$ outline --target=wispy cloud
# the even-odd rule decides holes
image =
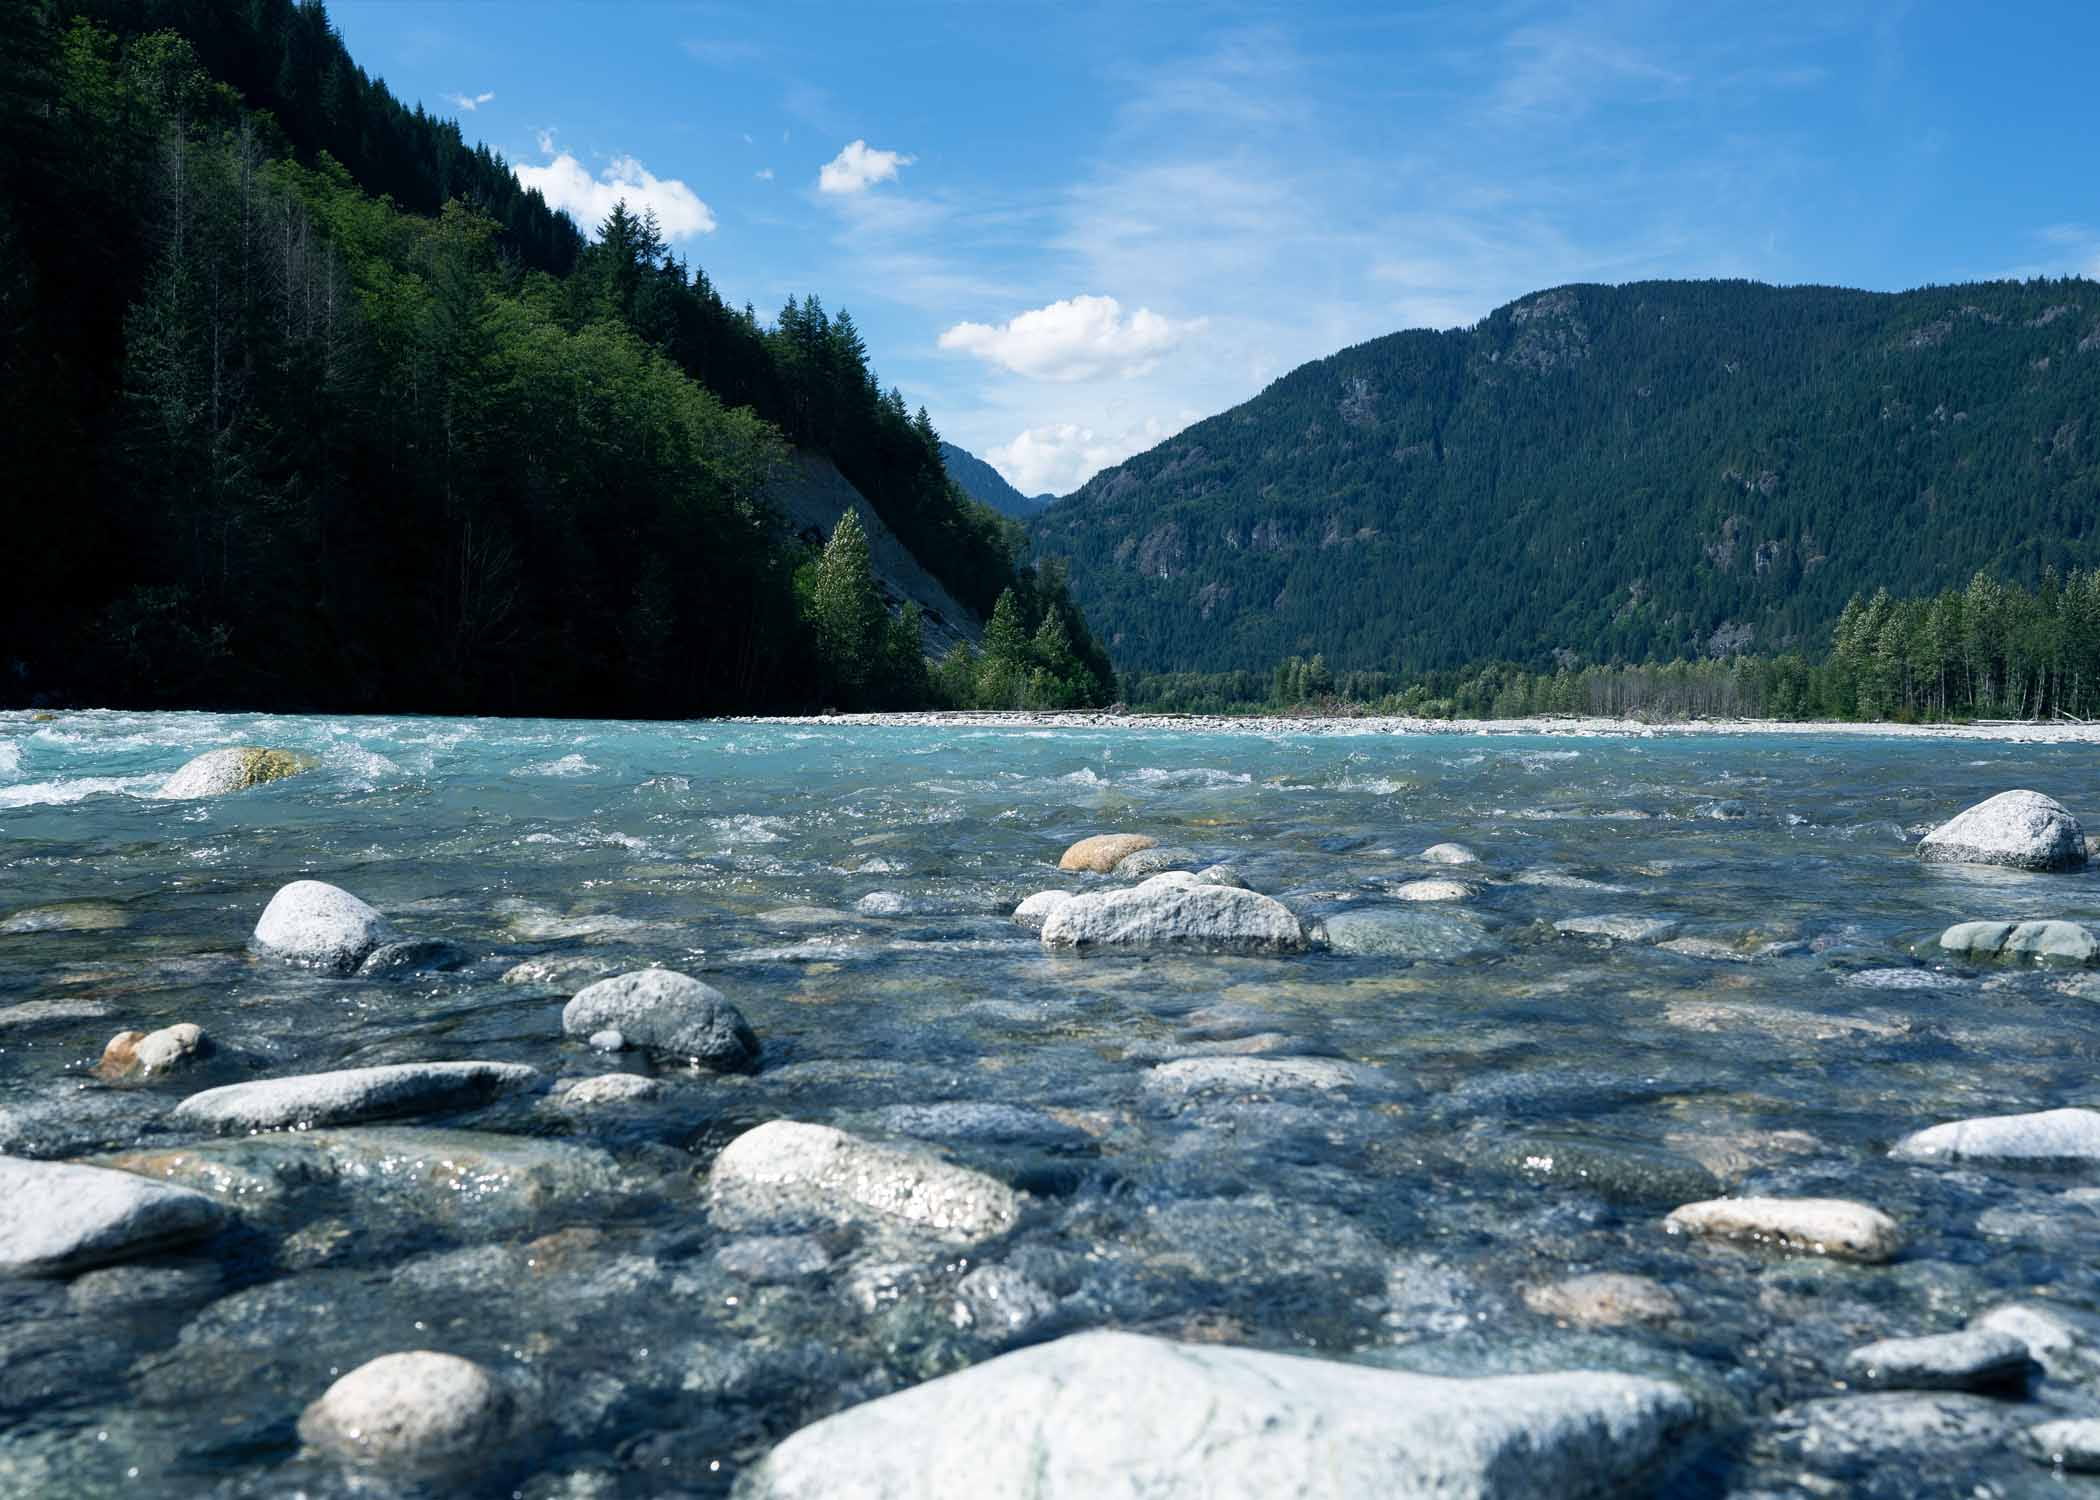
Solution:
[[[715,67],[733,67],[752,63],[765,56],[765,47],[755,42],[743,39],[713,38],[691,38],[682,43],[683,50],[698,62]]]
[[[856,139],[840,150],[839,154],[820,169],[817,187],[821,193],[840,196],[862,193],[877,183],[896,180],[902,167],[914,164],[916,157],[890,150],[872,149],[864,139]]]
[[[463,113],[471,113],[476,111],[480,105],[492,102],[496,96],[493,91],[485,91],[472,96],[462,93],[448,93],[441,96]]]
[[[683,180],[658,178],[633,156],[617,156],[594,175],[571,153],[555,151],[553,132],[538,132],[540,150],[552,158],[544,164],[516,166],[515,175],[526,188],[538,190],[552,207],[569,212],[589,233],[623,200],[634,214],[653,212],[667,241],[675,241],[713,232],[718,225],[711,209]]]
[[[757,170],[754,174],[754,178],[759,181],[770,182],[774,180],[775,174],[772,168],[767,167]]]

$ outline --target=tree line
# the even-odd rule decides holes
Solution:
[[[1581,664],[1567,659],[1546,671],[1504,661],[1415,675],[1370,671],[1332,672],[1321,655],[1288,657],[1269,672],[1128,674],[1124,688],[1133,706],[1149,711],[1198,713],[1293,712],[1408,714],[1434,718],[1489,719],[1563,715],[1648,719],[1729,718],[1919,722],[1979,719],[2100,718],[2100,569],[2061,574],[2045,567],[2038,587],[2022,589],[1979,571],[1965,587],[1898,599],[1884,589],[1848,600],[1833,630],[1829,652],[1813,659],[1793,652],[1635,664]]]

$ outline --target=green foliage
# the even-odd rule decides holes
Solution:
[[[66,26],[46,0],[23,0],[0,63],[0,397],[10,411],[0,451],[19,500],[11,541],[36,562],[0,599],[0,695],[119,702],[671,715],[732,709],[919,705],[933,694],[912,608],[890,618],[868,570],[865,538],[841,537],[798,596],[802,544],[786,535],[765,497],[790,443],[825,449],[923,564],[978,610],[1017,587],[1040,619],[1044,588],[1016,564],[1018,531],[949,485],[931,424],[877,385],[851,317],[792,299],[775,329],[724,305],[704,276],[671,256],[653,219],[616,206],[593,246],[447,123],[404,109],[351,63],[319,4],[280,0],[71,0],[84,17]],[[1058,579],[1053,590],[1089,689],[1113,678]]]
[[[1065,591],[1062,574],[1052,569],[1039,574],[1026,572],[1015,586],[1002,592],[988,621],[982,651],[957,646],[942,663],[934,679],[941,699],[953,707],[980,709],[1075,709],[1107,706],[1114,697],[1115,676]]]
[[[1036,556],[1069,559],[1074,594],[1132,671],[1267,671],[1287,657],[1322,654],[1332,670],[1421,674],[1494,658],[1550,674],[1557,650],[1602,663],[1819,650],[1847,597],[1880,586],[1911,596],[1962,586],[1975,570],[2034,587],[2046,566],[2092,568],[2100,554],[2100,284],[2074,279],[1929,288],[1895,295],[1720,281],[1564,287],[1501,309],[1470,330],[1394,333],[1295,370],[1250,400],[1099,476],[1028,523]]]

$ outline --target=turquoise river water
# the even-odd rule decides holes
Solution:
[[[456,1116],[335,1134],[326,1169],[288,1170],[262,1139],[230,1143],[215,1185],[242,1208],[239,1228],[204,1246],[73,1279],[0,1280],[0,1495],[394,1494],[301,1451],[293,1423],[336,1374],[392,1349],[445,1348],[503,1371],[537,1418],[490,1494],[719,1495],[781,1435],[847,1405],[1069,1330],[1111,1326],[1449,1374],[1608,1368],[1677,1379],[1706,1404],[1706,1433],[1656,1485],[1669,1494],[2035,1495],[2092,1492],[1994,1442],[1919,1457],[1806,1443],[1791,1411],[1839,1391],[1845,1351],[1875,1338],[1946,1331],[2009,1299],[2042,1299],[2100,1321],[2100,1194],[2077,1176],[1902,1166],[1885,1153],[1903,1132],[1965,1116],[2100,1104],[2100,983],[2082,971],[1959,964],[1934,955],[1939,930],[1965,918],[2058,917],[2100,925],[2100,879],[1920,865],[1916,836],[1992,792],[2030,786],[2100,817],[2095,748],[1843,737],[1487,737],[842,724],[664,724],[72,713],[0,715],[0,1152],[144,1162],[202,1144],[167,1117],[195,1089],[272,1074],[460,1057],[532,1063],[550,1082],[652,1065],[562,1037],[561,1004],[590,978],[661,963],[718,986],[763,1039],[763,1066],[732,1078],[664,1066],[655,1095],[591,1111],[558,1108],[550,1088]],[[931,1145],[1026,1191],[1021,1227],[966,1258],[912,1260],[836,1227],[740,1244],[708,1224],[702,1190],[711,1155],[744,1128],[782,1116]],[[1051,954],[1008,914],[1030,892],[1105,883],[1055,868],[1071,841],[1133,830],[1236,870],[1307,917],[1386,912],[1401,939],[1378,955]],[[1659,1227],[1674,1205],[1727,1192],[1856,1197],[1903,1223],[1905,1253],[1875,1267],[1678,1239]],[[298,877],[341,884],[441,950],[392,978],[320,978],[251,956],[245,943],[272,891]],[[1143,1082],[1160,1062],[1201,1054],[1336,1057],[1379,1071],[1376,1090],[1175,1099]],[[191,754],[228,743],[279,746],[318,758],[311,772],[226,798],[167,802],[151,794]],[[1598,1328],[1538,1310],[1538,1288],[1592,1270],[1649,1276],[1676,1299],[1675,1316]],[[218,1050],[165,1083],[105,1085],[90,1072],[112,1032],[196,1022]],[[2018,1399],[2033,1418],[2100,1413],[2100,1385],[2051,1373]],[[1011,1268],[1009,1317],[962,1312],[958,1280],[987,1261]],[[1603,913],[1667,920],[1638,942],[1561,934],[1554,923]],[[1439,875],[1469,883],[1459,901],[1401,902],[1399,886]],[[1455,839],[1483,862],[1453,871],[1416,856]]]

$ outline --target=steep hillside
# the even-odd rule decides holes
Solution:
[[[1560,287],[1503,307],[1470,331],[1394,333],[1297,369],[1256,397],[1099,476],[1030,524],[1037,554],[1067,562],[1073,593],[1125,671],[1264,669],[1291,653],[1324,653],[1329,668],[1420,670],[1487,658],[1630,660],[1820,645],[1854,591],[1933,592],[1989,568],[2016,582],[2100,560],[2100,283],[2066,280],[1931,288],[1896,294],[1720,281]]]
[[[1025,520],[1039,513],[1047,502],[1043,497],[1027,497],[1009,483],[988,463],[951,443],[942,442],[941,453],[948,476],[974,500],[1016,520]]]

